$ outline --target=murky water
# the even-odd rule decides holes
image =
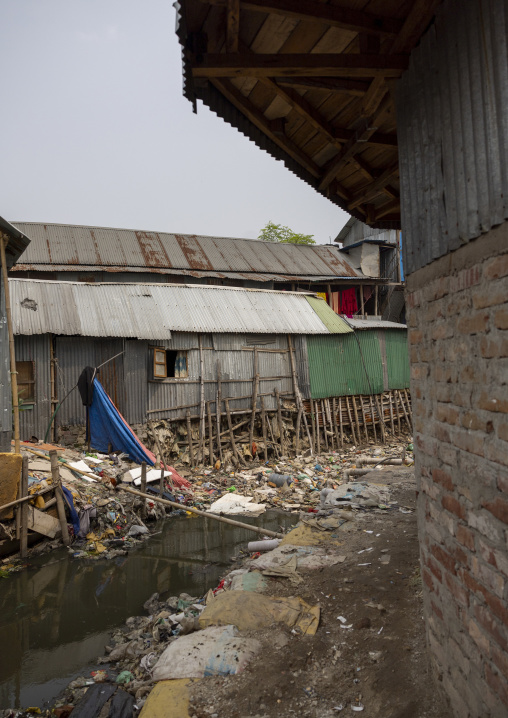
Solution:
[[[76,676],[89,674],[108,640],[112,629],[123,624],[128,617],[144,613],[142,606],[149,596],[156,591],[165,597],[185,592],[198,597],[216,585],[231,557],[249,541],[256,540],[256,533],[209,519],[174,517],[159,524],[160,532],[128,555],[111,560],[88,561],[69,558],[67,551],[62,549],[32,561],[29,569],[0,581],[0,709],[10,707],[42,706],[52,700]],[[268,512],[260,517],[240,520],[273,530],[294,524],[298,516]]]

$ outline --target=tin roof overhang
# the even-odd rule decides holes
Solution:
[[[410,53],[432,20],[440,0],[384,0],[371,12],[369,0],[359,0],[352,9],[349,3],[308,0],[178,0],[177,5],[177,34],[183,49],[184,95],[196,106],[198,99],[273,156],[322,194],[361,221],[378,228],[400,228],[400,195],[395,111],[393,104],[394,83],[407,67]]]

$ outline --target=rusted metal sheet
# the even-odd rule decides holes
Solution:
[[[12,310],[14,333],[18,335],[46,334],[130,338],[157,340],[169,339],[174,331],[199,333],[204,332],[282,334],[328,334],[329,330],[307,300],[305,293],[222,287],[124,283],[93,284],[22,279],[11,279],[10,283],[12,298]]]
[[[303,277],[327,279],[338,278],[362,278],[362,274],[353,268],[336,246],[326,245],[309,246],[260,242],[256,240],[149,232],[123,229],[18,222],[14,224],[20,231],[29,233],[31,241],[23,256],[23,262],[16,269],[26,271],[63,271],[65,267],[85,271],[138,271],[173,273],[195,272],[195,276],[213,276],[270,281],[283,276],[288,282]],[[265,279],[253,275],[266,275]]]

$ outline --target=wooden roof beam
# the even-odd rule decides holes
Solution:
[[[306,90],[314,90],[318,89],[325,90],[329,92],[339,92],[356,96],[362,97],[369,88],[369,81],[353,80],[345,78],[311,77],[273,77],[274,80],[278,85],[291,86]]]
[[[212,84],[243,114],[259,129],[285,152],[306,169],[314,177],[319,178],[321,174],[321,169],[294,143],[282,133],[283,120],[270,122],[258,108],[243,95],[229,80],[216,78],[211,80]]]
[[[313,0],[241,0],[240,4],[242,9],[280,15],[310,22],[314,22],[357,32],[361,32],[384,37],[397,37],[403,27],[403,21],[395,18],[334,5],[329,5]],[[209,4],[223,6],[227,0],[201,0]]]
[[[226,7],[226,46],[227,52],[232,53],[238,52],[239,46],[239,33],[240,11],[240,0],[227,0]]]
[[[396,214],[400,212],[400,197],[376,209],[373,219],[374,222],[376,222],[388,215]]]
[[[391,53],[409,53],[415,45],[431,21],[441,0],[415,0],[415,1],[405,20],[402,28],[398,34],[390,50]]]
[[[389,167],[373,182],[369,182],[353,199],[353,201],[348,204],[348,210],[350,211],[361,205],[365,204],[381,193],[386,186],[399,171],[398,161]]]
[[[253,77],[257,78],[293,75],[319,76],[374,77],[399,77],[408,65],[408,55],[367,55],[346,53],[330,54],[254,54],[233,53],[229,54],[218,54],[190,55],[193,77],[217,78],[236,77]]]

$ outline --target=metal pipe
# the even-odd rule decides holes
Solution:
[[[151,495],[145,494],[129,487],[127,487],[120,484],[115,488],[158,503],[180,509],[208,518],[249,530],[257,533],[275,538],[283,538],[284,534],[273,532],[269,530],[261,528],[230,519],[211,513],[206,512],[181,504]]]

